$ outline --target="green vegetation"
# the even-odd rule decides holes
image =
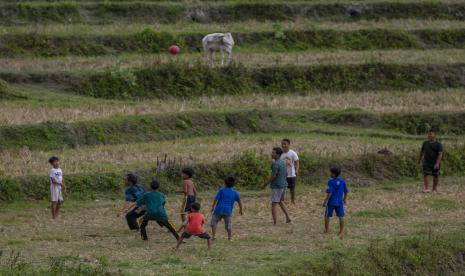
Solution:
[[[30,125],[8,126],[0,128],[0,148],[4,149],[25,147],[44,150],[87,145],[133,143],[150,141],[171,140],[181,138],[242,133],[256,133],[296,131],[302,128],[307,122],[321,122],[330,124],[393,129],[412,134],[422,134],[432,127],[437,127],[445,134],[464,134],[464,112],[444,112],[432,114],[426,113],[395,113],[377,114],[358,110],[330,111],[319,110],[313,111],[279,111],[265,110],[263,111],[215,112],[196,112],[160,115],[126,116],[84,122],[68,123],[59,122]],[[397,133],[390,137],[400,137]]]
[[[459,2],[455,3],[437,2],[377,2],[367,3],[360,7],[347,3],[306,3],[292,2],[288,3],[276,2],[267,3],[259,2],[220,3],[212,5],[184,5],[180,3],[123,2],[119,3],[82,3],[64,2],[62,3],[21,3],[5,4],[0,6],[0,12],[5,15],[1,18],[0,23],[10,25],[21,23],[83,23],[94,24],[126,21],[130,18],[129,22],[159,22],[163,23],[180,21],[189,22],[224,22],[252,20],[262,21],[269,20],[286,20],[300,18],[343,20],[350,20],[392,18],[446,19],[463,20],[465,5]]]
[[[465,48],[465,29],[433,30],[428,29],[409,31],[382,29],[368,29],[349,31],[325,30],[284,30],[276,29],[275,31],[259,32],[234,33],[235,40],[240,42],[237,48],[238,51],[256,52],[263,51],[299,51],[311,49],[335,49],[358,50],[389,49],[420,49],[443,48]],[[191,33],[177,34],[165,32],[156,32],[151,29],[146,29],[137,33],[129,33],[102,36],[78,35],[49,35],[37,33],[7,34],[0,37],[0,43],[1,56],[5,57],[26,56],[56,56],[73,55],[84,56],[105,55],[126,52],[153,53],[165,52],[169,45],[178,44],[186,51],[198,52],[201,48],[201,40],[205,33]]]

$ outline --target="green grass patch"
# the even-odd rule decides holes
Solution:
[[[408,18],[448,19],[463,20],[464,16],[465,5],[459,2],[455,3],[439,2],[434,1],[428,2],[376,2],[364,3],[362,7],[348,3],[340,3],[266,2],[236,2],[209,4],[200,4],[141,2],[105,2],[95,3],[64,2],[52,3],[15,3],[0,5],[0,13],[6,15],[1,18],[0,23],[7,25],[33,23],[84,23],[97,24],[115,22],[122,22],[161,23],[182,21],[187,22],[228,22],[250,20],[264,21],[269,20],[289,20],[297,18],[344,20]]]
[[[390,209],[372,210],[363,210],[355,213],[352,215],[356,217],[373,218],[400,218],[404,217],[408,215],[408,210],[404,208],[388,208]]]
[[[348,31],[328,30],[281,30],[278,26],[275,31],[255,32],[233,32],[234,39],[238,42],[235,51],[246,52],[253,52],[276,51],[280,52],[299,51],[314,49],[374,50],[379,49],[424,49],[447,48],[465,48],[465,29],[435,30],[422,30],[408,31],[389,29],[368,29]],[[147,53],[157,53],[166,52],[169,45],[178,44],[186,52],[198,52],[202,50],[201,40],[205,33],[183,33],[177,34],[166,32],[157,32],[151,29],[146,29],[138,33],[120,34],[103,36],[99,35],[51,35],[36,33],[8,34],[0,36],[0,56],[6,57],[29,56],[41,56],[45,57],[74,55],[83,56],[105,55],[128,52]]]
[[[460,204],[459,202],[455,201],[445,198],[428,198],[430,199],[425,199],[425,204],[429,207],[436,210],[451,210],[459,208]]]

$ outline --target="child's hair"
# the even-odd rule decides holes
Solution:
[[[151,189],[156,190],[158,190],[159,186],[159,182],[157,180],[153,180],[150,184]]]
[[[434,128],[431,128],[427,131],[430,132],[437,134],[438,133],[438,129],[433,127]]]
[[[224,179],[225,186],[229,188],[232,188],[233,187],[235,183],[235,179],[232,177],[228,177]]]
[[[287,142],[290,146],[291,142],[290,139],[286,138],[282,139],[282,142]]]
[[[52,164],[57,161],[59,161],[59,158],[55,156],[53,156],[49,158],[48,162],[51,164]]]
[[[201,207],[200,203],[196,202],[191,205],[191,209],[194,211],[199,211]]]
[[[273,148],[273,151],[280,156],[281,156],[283,152],[281,148],[280,147],[277,147]]]
[[[338,166],[334,166],[330,168],[330,172],[336,177],[339,177],[341,173],[341,168]]]
[[[131,173],[130,173],[126,175],[127,180],[133,184],[137,184],[138,180],[137,176]]]
[[[194,174],[194,170],[190,168],[184,168],[183,170],[182,168],[182,173],[186,174],[189,178],[192,178]]]

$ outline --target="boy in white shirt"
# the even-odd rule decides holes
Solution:
[[[283,152],[280,159],[285,161],[287,166],[287,177],[288,189],[290,190],[291,200],[292,203],[295,204],[295,191],[296,179],[298,175],[299,171],[299,158],[296,152],[290,149],[290,145],[291,143],[289,139],[282,139],[281,145]]]
[[[58,216],[61,203],[63,200],[62,189],[63,187],[64,194],[67,195],[67,188],[63,181],[63,174],[60,166],[59,157],[52,157],[48,160],[52,167],[49,171],[50,184],[51,198],[51,202],[52,218],[54,219]]]

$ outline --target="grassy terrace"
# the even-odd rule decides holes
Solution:
[[[50,121],[69,122],[84,121],[121,115],[141,115],[213,110],[233,111],[243,109],[309,109],[344,109],[357,108],[378,113],[395,112],[418,112],[452,110],[460,110],[465,111],[465,90],[461,88],[457,89],[429,90],[419,90],[407,92],[397,91],[379,91],[336,93],[319,93],[306,96],[294,95],[267,95],[250,93],[246,98],[242,95],[201,97],[195,99],[147,100],[142,101],[97,99],[65,93],[57,87],[51,88],[34,85],[16,85],[13,89],[27,99],[1,100],[0,105],[0,125],[9,125],[32,124]]]
[[[335,65],[377,63],[402,64],[447,64],[462,63],[465,59],[465,49],[412,50],[389,50],[355,51],[338,50],[324,51],[319,50],[288,53],[260,53],[257,48],[254,53],[238,47],[233,54],[233,61],[249,67],[259,66],[294,65]],[[79,57],[73,56],[49,58],[6,58],[0,59],[0,72],[21,74],[36,73],[53,73],[64,72],[75,73],[79,72],[84,73],[89,72],[155,66],[164,63],[176,62],[190,64],[202,63],[203,59],[202,55],[198,53],[181,54],[180,56],[174,57],[165,54],[136,54],[126,54],[92,57]],[[220,55],[216,55],[217,62],[219,62]]]

